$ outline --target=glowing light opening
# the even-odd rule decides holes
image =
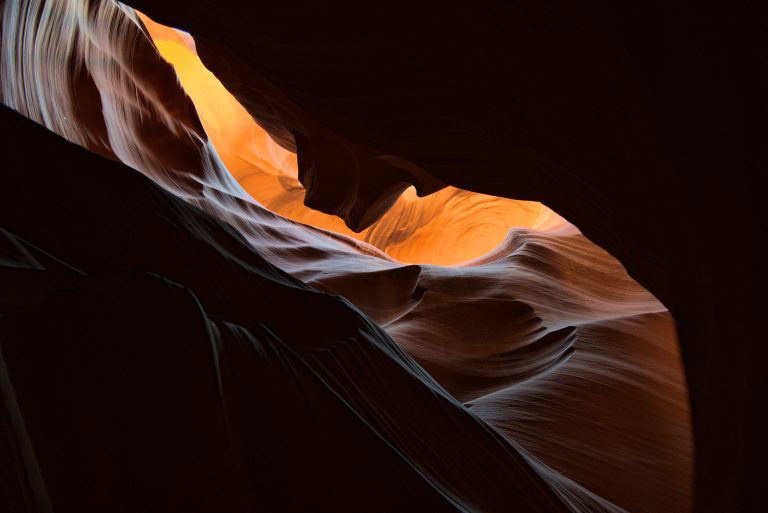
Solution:
[[[389,211],[369,228],[359,233],[351,232],[340,218],[322,213],[303,206],[304,190],[298,180],[296,155],[278,145],[253,119],[243,106],[205,66],[197,55],[194,39],[186,32],[161,25],[138,12],[163,58],[174,67],[180,82],[195,105],[202,123],[212,143],[232,175],[253,198],[270,210],[289,219],[368,242],[400,262],[442,265],[456,265],[484,255],[499,245],[513,226],[550,231],[568,223],[542,203],[505,199],[449,187],[423,198],[418,197],[413,187],[407,189]]]

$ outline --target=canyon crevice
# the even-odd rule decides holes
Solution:
[[[9,511],[508,511],[511,504],[524,511],[760,511],[766,501],[759,476],[766,450],[760,427],[767,402],[759,313],[762,282],[754,241],[765,225],[754,172],[766,155],[752,128],[766,111],[759,94],[766,77],[754,65],[764,33],[747,10],[723,16],[712,8],[655,3],[629,8],[594,1],[576,8],[565,3],[379,6],[371,13],[350,2],[242,5],[232,2],[6,1],[2,5],[1,88],[4,173],[0,204],[0,345],[3,403],[3,500]],[[544,204],[485,254],[426,264],[418,248],[441,244],[437,236],[397,247],[395,229],[416,211],[402,206],[408,185],[426,202],[467,205],[475,193],[496,206],[522,200]],[[131,6],[169,27],[164,37],[198,57],[270,137],[272,152],[295,160],[296,177],[267,180],[265,162],[243,163],[216,138],[210,120],[162,55],[159,39]],[[310,214],[289,219],[306,187],[306,206],[339,217],[339,232],[311,225]],[[290,196],[290,209],[258,197],[269,187]],[[468,212],[457,227],[480,215]]]

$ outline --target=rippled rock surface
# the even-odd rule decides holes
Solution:
[[[153,509],[203,511],[508,511],[511,504],[525,511],[684,511],[691,508],[693,453],[688,401],[673,319],[662,304],[629,276],[621,264],[567,223],[512,229],[491,252],[455,267],[421,264],[371,242],[288,219],[256,194],[263,184],[237,167],[162,55],[137,13],[114,2],[8,1],[3,3],[2,91],[3,113],[4,178],[0,204],[2,295],[0,299],[3,411],[3,500],[9,511],[132,511]],[[433,202],[450,184],[490,194],[545,200],[611,250],[682,319],[686,339],[717,319],[694,316],[697,306],[680,306],[689,275],[671,280],[668,253],[656,250],[679,225],[652,223],[657,235],[638,234],[643,184],[627,189],[618,178],[599,181],[612,156],[587,173],[594,160],[572,160],[568,173],[544,166],[525,149],[510,149],[508,136],[474,103],[464,81],[429,83],[443,73],[437,54],[407,94],[393,78],[375,83],[399,101],[370,100],[372,71],[342,87],[338,83],[369,61],[333,52],[355,34],[368,52],[389,14],[372,24],[369,35],[335,31],[327,46],[312,45],[311,9],[292,12],[308,39],[279,39],[280,8],[265,8],[259,23],[233,7],[203,13],[194,2],[175,19],[196,38],[171,30],[167,38],[202,58],[276,142],[276,151],[298,150],[296,177],[286,190],[299,197],[299,181],[310,190],[307,205],[341,216],[348,229],[366,229],[387,211],[389,184],[408,183]],[[561,147],[532,128],[528,139],[573,158],[575,146],[594,149],[594,136],[618,137],[599,122],[576,137],[567,122],[546,124],[555,107],[536,118],[531,103],[517,110],[532,127],[557,126],[569,135]],[[404,58],[381,38],[387,69],[409,70]],[[699,446],[698,468],[711,476],[716,450]],[[305,82],[293,81],[312,61],[331,66]],[[719,500],[752,505],[727,482]],[[437,118],[419,117],[448,98],[456,107]],[[694,400],[694,419],[717,418],[717,402],[697,411]],[[376,103],[387,112],[376,126],[363,123]],[[641,120],[621,99],[615,119]],[[225,18],[260,30],[223,32]],[[166,6],[139,6],[168,23]],[[643,127],[634,134],[641,147],[651,140]],[[522,61],[532,86],[538,67]],[[694,365],[694,391],[707,389]],[[617,74],[611,85],[625,91],[627,77]],[[592,78],[571,84],[577,97]],[[698,339],[710,349],[717,330]],[[666,194],[650,197],[664,211]],[[263,50],[244,53],[246,40]],[[404,24],[409,36],[419,15]],[[419,59],[433,54],[417,45]],[[677,232],[688,244],[696,234]],[[31,145],[45,151],[18,151]],[[735,386],[726,374],[723,388]]]

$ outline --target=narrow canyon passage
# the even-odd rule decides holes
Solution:
[[[594,242],[624,235],[590,232],[588,236],[543,203],[457,188],[464,180],[442,180],[464,165],[441,146],[402,147],[402,153],[375,152],[361,123],[357,140],[331,128],[353,122],[335,111],[320,123],[277,83],[258,75],[209,38],[162,25],[128,6],[112,1],[2,1],[1,89],[4,151],[9,155],[0,210],[0,272],[7,287],[0,302],[4,445],[4,511],[149,511],[161,504],[190,511],[507,511],[512,503],[527,511],[691,512],[695,465],[691,411],[675,321],[660,300],[632,278],[620,260]],[[480,128],[465,139],[444,137],[486,163]],[[541,195],[584,199],[592,189],[586,184]],[[606,217],[614,198],[593,204]],[[520,176],[521,191],[533,186],[525,171]],[[30,143],[47,151],[12,151]],[[134,434],[124,439],[121,422]]]
[[[565,225],[564,220],[540,203],[513,200],[469,192],[447,186],[421,199],[413,186],[407,187],[382,217],[369,228],[356,232],[347,227],[340,217],[323,213],[304,206],[306,191],[299,181],[296,154],[281,147],[256,123],[248,112],[205,66],[196,54],[193,38],[188,34],[157,24],[144,15],[138,13],[160,53],[174,68],[184,89],[193,101],[207,135],[229,171],[242,187],[264,207],[286,218],[367,242],[402,263],[451,265],[465,262],[484,255],[501,243],[510,227],[523,227],[544,230]]]

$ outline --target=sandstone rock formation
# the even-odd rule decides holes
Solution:
[[[759,510],[761,491],[750,484],[763,447],[750,429],[764,402],[755,347],[729,352],[722,339],[749,342],[752,325],[747,237],[760,218],[749,198],[750,167],[731,166],[733,180],[720,180],[704,172],[749,139],[716,131],[689,108],[730,83],[723,77],[700,86],[698,94],[679,103],[678,90],[703,71],[692,49],[673,32],[647,49],[637,24],[680,16],[669,10],[653,18],[600,6],[573,13],[563,7],[477,6],[435,8],[382,8],[370,18],[349,5],[273,5],[243,10],[234,4],[130,2],[148,14],[195,36],[163,28],[166,40],[200,57],[272,138],[255,141],[290,164],[290,149],[299,151],[287,214],[298,209],[299,181],[307,190],[307,205],[342,217],[347,235],[289,220],[258,195],[279,179],[253,181],[253,167],[268,173],[275,163],[253,162],[238,168],[231,140],[212,129],[215,116],[190,99],[134,10],[115,2],[46,1],[2,3],[2,103],[90,152],[86,152],[3,107],[4,185],[0,210],[3,289],[0,313],[3,408],[3,500],[10,511],[130,511],[158,509],[208,511],[508,511],[511,504],[525,511],[685,511],[691,507],[692,433],[696,442],[697,511]],[[492,252],[456,267],[414,265],[391,245],[392,230],[369,245],[347,231],[370,229],[397,197],[408,183],[426,200],[475,194],[546,202],[614,255],[675,315],[692,402],[693,434],[673,319],[657,299],[628,276],[621,264],[566,222],[512,230]],[[691,77],[647,60],[668,47],[680,51]],[[740,221],[726,225],[739,244],[717,245],[708,237],[725,223],[722,210]],[[676,145],[682,127],[706,146]],[[737,114],[715,104],[710,122]],[[716,76],[725,58],[718,53],[708,63]],[[702,172],[694,183],[684,174],[695,163]],[[717,190],[723,210],[708,209]],[[17,151],[30,143],[46,151]],[[240,135],[255,142],[251,127]]]

